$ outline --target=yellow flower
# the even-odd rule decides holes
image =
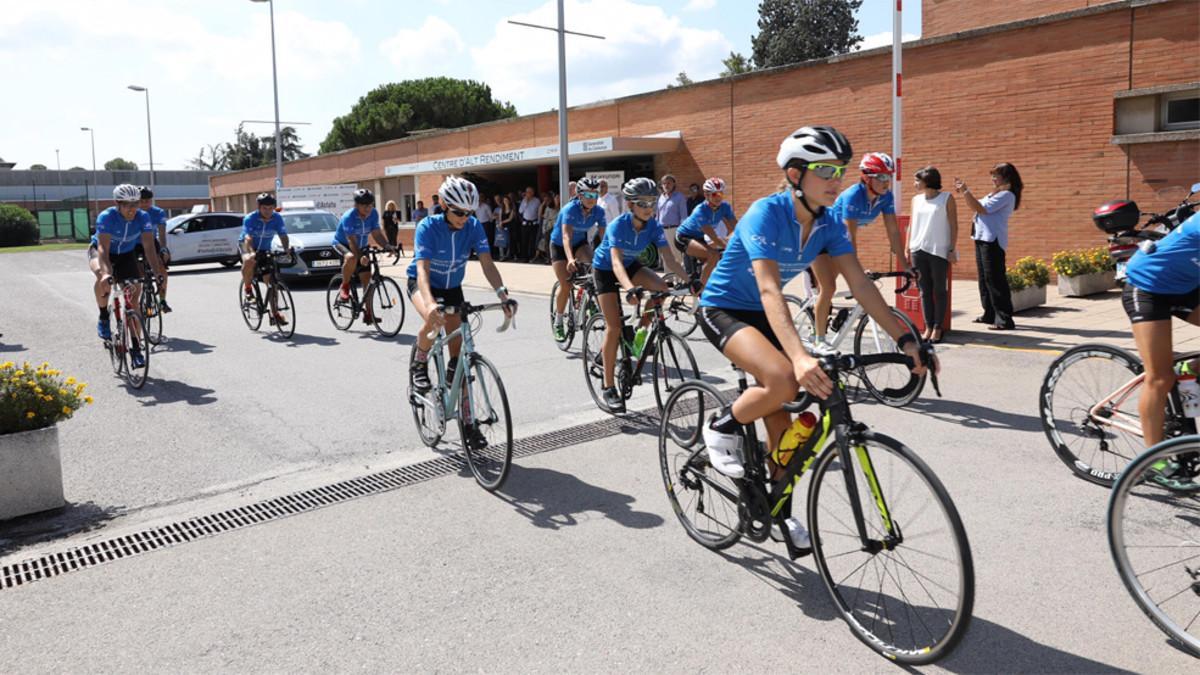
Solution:
[[[10,369],[14,367],[14,363],[11,361],[7,361],[0,365],[0,370],[5,370]]]
[[[72,409],[68,406],[63,406],[62,411],[63,415],[69,415],[72,413]]]
[[[89,404],[89,405],[93,403],[93,398],[90,396],[85,396],[84,399],[85,403]]]
[[[22,370],[17,370],[14,374],[15,377],[23,377],[26,373]]]
[[[43,392],[40,386],[36,386],[31,380],[31,385],[33,385],[36,394],[42,394]]]
[[[74,377],[68,377],[65,382],[66,385],[73,385],[77,382],[76,381]]]
[[[29,410],[26,414],[26,418],[28,419],[32,419],[36,416],[34,412]]]
[[[67,391],[66,389],[60,388],[58,390],[59,395],[66,396],[68,392]]]

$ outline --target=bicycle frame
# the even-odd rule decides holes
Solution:
[[[455,337],[461,337],[462,343],[458,358],[460,366],[455,369],[454,378],[449,387],[442,389],[442,399],[439,403],[442,407],[443,419],[450,419],[453,413],[459,406],[460,398],[463,392],[463,384],[470,354],[474,353],[473,331],[470,330],[469,319],[464,316],[458,328],[448,334],[443,330],[434,340],[429,352],[436,370],[440,375],[440,381],[445,382],[446,365],[442,347],[448,346]],[[417,394],[418,397],[425,398],[425,395]]]
[[[1102,427],[1111,427],[1141,438],[1142,434],[1140,419],[1123,411],[1122,407],[1144,380],[1146,374],[1142,372],[1098,402],[1088,410],[1088,420]],[[1177,384],[1169,392],[1168,405],[1176,410],[1182,410],[1182,404],[1179,398]],[[1173,359],[1173,364],[1200,358],[1200,352],[1193,352],[1178,356]]]
[[[662,336],[673,333],[665,321],[663,303],[661,302],[646,310],[639,309],[637,316],[652,316],[645,343],[649,345],[659,340]],[[631,390],[633,385],[641,375],[644,365],[649,358],[652,350],[643,348],[642,352],[634,362],[630,370],[630,375],[626,382],[626,386]],[[628,367],[629,359],[623,359],[618,366],[623,364]],[[669,301],[669,296],[660,299]],[[618,359],[622,350],[618,349]],[[621,321],[624,327],[624,314]]]

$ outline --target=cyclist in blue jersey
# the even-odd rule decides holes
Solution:
[[[460,177],[448,176],[437,193],[444,207],[443,213],[428,216],[417,224],[414,239],[413,261],[408,268],[408,294],[423,323],[416,336],[416,355],[410,366],[410,376],[414,389],[423,393],[431,388],[428,370],[428,354],[433,344],[429,334],[442,328],[451,333],[462,323],[459,314],[445,314],[443,307],[461,305],[464,301],[462,285],[470,255],[474,252],[488,281],[505,307],[505,316],[512,317],[517,311],[517,302],[509,297],[500,273],[491,257],[485,231],[474,215],[479,205],[479,193],[474,184]],[[462,340],[456,337],[449,346],[448,372],[454,371]]]
[[[800,387],[822,400],[832,393],[833,384],[818,362],[804,348],[783,298],[782,287],[810,266],[819,254],[829,254],[836,269],[845,277],[859,302],[917,364],[913,371],[922,374],[918,344],[893,315],[875,285],[866,277],[843,225],[827,209],[837,198],[841,177],[852,154],[850,143],[841,133],[829,126],[802,127],[782,141],[776,160],[786,178],[788,189],[756,201],[741,219],[700,299],[699,322],[706,337],[734,364],[754,377],[757,384],[740,395],[733,403],[713,415],[702,431],[709,459],[715,469],[736,479],[745,476],[738,427],[763,418],[769,450],[773,451],[792,420],[780,407],[795,398]],[[809,536],[798,520],[788,518],[787,526],[793,542],[806,547]]]
[[[156,237],[155,241],[156,251],[165,271],[168,267],[170,259],[170,253],[167,243],[167,211],[153,204],[154,196],[153,190],[145,186],[139,187],[140,195],[140,209],[148,214],[151,225],[155,230]],[[158,287],[161,309],[165,314],[172,311],[166,299],[169,273],[163,273],[162,282]]]
[[[609,223],[603,240],[594,253],[592,264],[594,281],[599,303],[605,318],[605,332],[602,353],[604,381],[603,399],[612,412],[623,412],[625,407],[623,398],[614,385],[616,356],[623,325],[618,293],[624,288],[629,304],[637,304],[642,289],[658,291],[666,290],[667,286],[652,269],[643,268],[636,258],[649,246],[656,246],[665,265],[681,279],[686,279],[687,275],[681,264],[669,251],[664,229],[655,216],[658,200],[658,191],[655,182],[648,178],[634,178],[624,184],[622,192],[630,210]],[[647,336],[648,315],[643,315],[632,346],[635,358],[639,357]]]
[[[353,274],[357,273],[362,287],[369,290],[363,301],[364,321],[370,325],[377,321],[371,313],[370,276],[369,260],[363,250],[372,242],[378,247],[394,253],[395,249],[387,240],[385,234],[380,225],[380,219],[377,211],[374,207],[375,199],[373,193],[367,189],[358,189],[354,194],[355,206],[343,213],[333,239],[333,248],[343,257],[342,280],[339,297],[344,302],[349,301],[350,280]]]
[[[598,227],[598,238],[602,240],[607,221],[605,211],[597,202],[599,197],[600,180],[586,176],[576,183],[577,198],[570,201],[559,213],[550,235],[552,267],[559,283],[555,304],[554,332],[556,340],[562,341],[565,337],[564,326],[564,311],[572,287],[571,276],[576,272],[578,259],[587,260],[592,253],[588,240],[588,231],[593,226]],[[564,245],[565,240],[570,245]]]
[[[1126,268],[1127,281],[1123,291],[1123,306],[1130,320],[1134,338],[1146,371],[1138,406],[1144,441],[1148,447],[1163,441],[1166,402],[1177,377],[1172,369],[1174,360],[1171,319],[1176,317],[1195,325],[1200,325],[1200,214],[1195,214],[1160,240],[1146,243],[1129,261]]]
[[[277,201],[274,195],[265,192],[258,195],[256,200],[257,210],[249,213],[243,218],[243,224],[240,240],[244,293],[248,301],[255,301],[252,280],[258,264],[265,263],[272,254],[273,238],[278,234],[283,250],[290,250],[289,240],[283,218],[275,209]],[[286,325],[288,320],[278,311],[276,298],[272,293],[270,300],[272,307],[271,324]],[[266,283],[271,283],[271,274],[264,274],[263,278]]]
[[[869,224],[882,214],[892,253],[904,261],[906,270],[911,268],[909,255],[902,243],[895,213],[894,196],[891,190],[891,183],[895,173],[895,164],[891,157],[884,153],[866,153],[860,162],[860,179],[858,183],[842,192],[830,209],[837,220],[845,225],[852,245],[857,252],[857,229]],[[814,324],[817,343],[823,342],[836,289],[837,273],[827,254],[818,258],[812,268],[819,287],[819,293],[815,309]]]
[[[111,340],[112,336],[107,305],[113,278],[131,285],[131,297],[140,298],[141,289],[136,248],[139,244],[144,248],[146,258],[160,277],[166,272],[154,249],[153,229],[147,214],[139,209],[140,192],[136,186],[122,183],[113,190],[115,205],[100,213],[96,220],[96,230],[88,250],[89,266],[95,276],[94,293],[99,310],[98,335],[103,340]],[[141,368],[145,360],[138,345],[141,327],[135,323],[133,327],[133,349],[131,356],[133,368]]]
[[[700,280],[706,284],[727,244],[728,233],[736,227],[736,219],[729,203],[724,201],[725,182],[721,178],[713,177],[706,180],[703,186],[704,199],[681,224],[676,233],[675,246],[681,253],[695,258],[703,263]]]

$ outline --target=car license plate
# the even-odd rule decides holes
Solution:
[[[340,265],[342,261],[334,259],[328,260],[316,260],[311,262],[310,265],[312,267],[335,267]]]

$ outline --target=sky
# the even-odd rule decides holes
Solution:
[[[79,127],[94,127],[96,165],[120,155],[148,169],[145,94],[126,89],[128,85],[148,87],[155,169],[181,169],[206,145],[230,141],[240,120],[274,120],[268,5],[246,0],[5,0],[0,15],[0,64],[5,64],[6,105],[0,115],[0,157],[22,169],[37,162],[56,169],[56,148],[61,168],[92,166],[89,134]],[[336,116],[346,114],[360,97],[382,83],[441,75],[476,80],[490,85],[495,98],[513,103],[521,115],[557,108],[557,50],[555,33],[510,25],[508,19],[553,26],[557,21],[555,0],[274,0],[281,121],[309,123],[296,126],[305,151],[315,154]],[[731,50],[749,56],[752,36],[757,33],[757,1],[747,0],[565,0],[566,29],[606,36],[606,40],[567,37],[568,106],[664,88],[682,70],[695,82],[716,77]],[[865,0],[857,18],[867,48],[891,44],[891,0]],[[904,40],[919,38],[920,2],[905,2]],[[248,124],[246,128],[262,136],[273,133],[272,124]]]

